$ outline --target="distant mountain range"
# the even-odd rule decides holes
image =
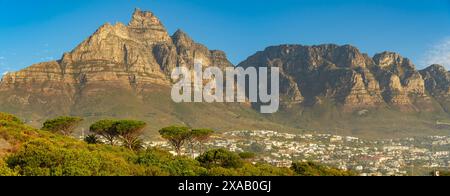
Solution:
[[[106,118],[133,118],[146,120],[150,123],[149,136],[163,126],[178,124],[200,127],[207,127],[224,130],[241,129],[272,129],[292,131],[313,130],[368,137],[390,137],[450,133],[445,129],[440,129],[436,122],[445,122],[450,116],[450,74],[443,66],[433,65],[423,70],[417,70],[410,60],[392,52],[384,52],[371,57],[350,45],[339,46],[331,44],[314,46],[290,45],[273,46],[255,54],[236,66],[245,67],[279,67],[281,71],[281,109],[278,113],[270,115],[260,115],[256,109],[258,104],[218,103],[175,104],[170,97],[171,86],[170,73],[173,68],[181,66],[193,67],[194,61],[200,59],[205,65],[216,66],[223,68],[233,66],[222,51],[212,50],[194,41],[185,33],[179,30],[171,36],[157,17],[150,12],[136,10],[129,24],[105,24],[72,51],[64,54],[61,60],[36,64],[22,70],[4,75],[0,85],[0,111],[12,113],[22,117],[31,124],[38,126],[43,120],[60,115],[73,115],[86,117],[86,125],[95,120]]]

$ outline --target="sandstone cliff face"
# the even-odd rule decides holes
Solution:
[[[356,108],[379,105],[383,102],[380,93],[379,85],[374,79],[373,75],[368,68],[375,63],[366,55],[360,53],[358,49],[348,45],[344,46],[330,45],[311,46],[291,45],[283,45],[276,47],[271,47],[250,57],[239,65],[245,68],[250,66],[273,67],[280,67],[282,81],[286,79],[286,86],[282,86],[280,90],[287,100],[295,100],[310,105],[315,104],[323,98],[330,99],[349,108]]]
[[[216,66],[222,68],[230,67],[233,66],[228,60],[224,52],[215,50],[210,50],[205,46],[194,42],[184,31],[178,30],[171,37],[172,42],[168,42],[157,44],[153,49],[156,60],[164,72],[169,75],[173,68],[177,67],[182,66],[186,67],[192,70],[195,63],[201,63],[204,67],[211,66]]]
[[[74,101],[75,86],[76,82],[73,78],[63,76],[59,62],[48,62],[46,63],[40,63],[18,72],[6,74],[0,83],[0,108],[6,111],[22,111],[26,113],[30,116],[34,116],[34,113],[40,113],[44,115],[50,115],[68,113],[70,109],[68,108]]]
[[[414,64],[409,59],[405,58],[398,54],[390,52],[384,52],[374,56],[374,61],[378,66],[374,67],[373,70],[376,74],[380,83],[385,101],[389,104],[400,109],[412,111],[419,110],[432,110],[432,104],[429,96],[426,94],[425,83],[420,73],[416,69]]]
[[[362,108],[391,107],[404,111],[429,111],[440,110],[433,105],[432,98],[426,92],[430,89],[437,89],[448,90],[442,87],[448,85],[444,82],[447,73],[438,72],[430,69],[426,72],[420,73],[409,59],[404,58],[398,54],[390,52],[385,52],[375,55],[372,59],[365,54],[360,53],[358,49],[352,46],[322,45],[316,46],[282,45],[269,48],[250,57],[239,65],[243,67],[257,66],[266,67],[280,67],[283,84],[280,90],[285,98],[285,104],[291,105],[293,100],[308,105],[321,104],[323,99],[330,100],[342,106],[344,110],[351,111]],[[298,99],[299,95],[303,95],[304,99]],[[422,75],[427,75],[427,79],[424,79]]]
[[[425,84],[427,91],[431,93],[433,96],[444,97],[450,95],[450,74],[443,66],[439,65],[431,65],[431,66],[419,72],[422,74]]]
[[[424,80],[426,91],[438,101],[440,105],[446,112],[450,112],[450,74],[443,66],[439,65],[431,65],[431,66],[421,71],[420,72]]]
[[[112,99],[111,92],[117,91],[117,94],[129,94],[142,101],[146,92],[154,91],[155,86],[169,87],[171,83],[170,74],[173,68],[180,66],[192,67],[194,61],[200,61],[206,66],[216,66],[223,67],[232,66],[223,52],[210,50],[206,47],[193,41],[188,35],[180,30],[171,36],[157,17],[150,12],[143,11],[136,9],[128,26],[121,23],[112,25],[108,23],[99,28],[95,33],[70,52],[64,54],[61,60],[33,65],[23,70],[5,75],[0,85],[0,109],[7,111],[20,111],[33,113],[36,109],[41,113],[56,115],[69,113],[82,107],[87,110],[94,104],[103,104],[107,107],[120,107],[120,103],[113,104],[102,101],[102,99]]]

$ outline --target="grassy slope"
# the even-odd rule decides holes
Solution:
[[[412,113],[406,113],[384,108],[370,110],[366,115],[359,115],[355,113],[344,113],[332,103],[324,103],[323,105],[305,108],[300,106],[284,110],[272,115],[262,115],[245,104],[199,103],[189,103],[175,104],[170,97],[170,88],[163,86],[148,86],[141,92],[112,85],[103,86],[93,85],[84,88],[84,94],[79,94],[74,104],[65,109],[63,102],[60,107],[62,111],[70,111],[61,113],[45,112],[45,106],[37,102],[22,108],[15,107],[4,104],[0,106],[0,111],[7,112],[23,117],[27,120],[33,119],[32,126],[39,127],[44,120],[60,115],[69,115],[80,116],[85,118],[81,129],[87,130],[89,125],[100,119],[111,118],[129,118],[143,120],[152,126],[146,131],[146,136],[151,139],[157,138],[157,132],[160,128],[172,125],[185,125],[195,127],[205,127],[223,131],[242,129],[267,129],[297,133],[307,130],[368,138],[386,138],[412,136],[450,134],[449,130],[436,128],[436,121],[449,121],[449,115],[444,112]],[[49,99],[59,103],[58,97],[45,97],[41,99]],[[2,94],[0,99],[4,100],[10,95]]]

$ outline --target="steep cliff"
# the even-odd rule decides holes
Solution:
[[[292,45],[281,45],[283,46],[271,47],[250,57],[239,65],[246,68],[251,66],[264,67],[279,67],[281,71],[281,75],[282,81],[286,81],[281,87],[281,93],[289,100],[295,100],[299,103],[310,105],[320,104],[322,99],[329,99],[334,102],[343,106],[347,109],[353,109],[363,107],[373,107],[382,105],[383,101],[381,95],[380,87],[373,74],[369,69],[375,63],[367,55],[361,54],[357,48],[347,45],[343,46],[331,45],[310,46]],[[288,100],[285,104],[291,104]]]
[[[287,105],[291,105],[290,100],[299,100],[297,95],[304,95],[304,100],[297,103],[305,105],[320,105],[325,100],[331,101],[346,111],[375,108],[391,108],[406,112],[432,111],[441,110],[433,102],[432,98],[427,93],[425,86],[425,81],[412,62],[396,53],[388,52],[377,54],[372,58],[362,53],[355,47],[348,45],[341,46],[330,44],[317,46],[285,45],[271,47],[250,57],[239,65],[243,67],[272,67],[280,67],[282,81],[287,81],[281,88],[281,92],[287,99],[283,102]]]

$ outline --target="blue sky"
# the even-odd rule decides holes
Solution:
[[[450,67],[450,0],[374,0],[370,1],[342,0],[0,0],[0,74],[6,71],[14,71],[38,62],[59,59],[64,52],[69,51],[95,31],[98,27],[107,22],[128,22],[135,7],[154,12],[163,22],[171,34],[181,28],[197,41],[204,44],[210,48],[224,50],[232,62],[236,64],[258,51],[268,46],[288,43],[309,45],[326,43],[347,44],[355,45],[362,51],[371,55],[385,50],[398,52],[414,61],[419,68],[432,63],[442,63]]]

